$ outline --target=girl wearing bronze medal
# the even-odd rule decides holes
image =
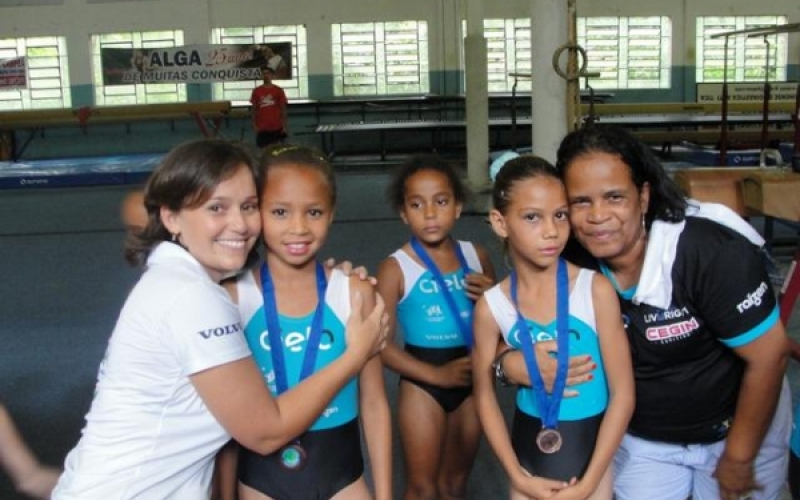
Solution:
[[[324,244],[333,219],[336,197],[335,177],[331,166],[320,154],[308,147],[281,145],[266,150],[261,165],[261,209],[265,254],[263,260],[241,276],[229,290],[235,297],[242,315],[245,337],[271,391],[277,395],[310,382],[306,379],[345,353],[347,324],[355,306],[370,309],[377,298],[372,285],[356,276],[348,277],[340,269],[327,270],[317,259],[317,254]],[[238,496],[241,500],[336,499],[358,500],[387,499],[391,496],[391,420],[380,358],[376,356],[366,363],[359,375],[342,388],[309,428],[274,453],[264,456],[241,447],[238,462]],[[362,426],[371,465],[374,494],[365,481],[361,441]]]
[[[568,263],[560,257],[569,235],[568,204],[565,190],[552,165],[535,156],[522,156],[509,161],[497,174],[493,191],[493,208],[489,217],[494,231],[503,239],[513,267],[508,277],[486,292],[476,305],[474,324],[475,348],[473,352],[475,394],[479,414],[487,439],[509,476],[511,499],[541,498],[610,500],[612,495],[611,460],[624,433],[634,405],[633,381],[629,351],[613,287],[604,276]],[[496,398],[494,361],[499,342],[523,352],[533,387],[518,388],[513,425],[510,433]],[[593,379],[582,385],[579,397],[564,397],[568,356],[589,355],[598,365]],[[559,363],[552,391],[546,392],[533,352],[533,344],[543,340],[556,340],[559,349],[553,353]]]

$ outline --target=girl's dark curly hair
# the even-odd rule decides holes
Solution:
[[[456,202],[464,204],[467,200],[467,190],[458,173],[452,163],[435,154],[415,155],[400,166],[387,187],[386,194],[388,201],[393,209],[399,212],[405,204],[406,183],[411,176],[420,171],[431,170],[442,174],[448,179]]]

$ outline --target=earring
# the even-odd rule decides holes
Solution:
[[[170,236],[172,236],[171,241],[173,242],[177,242],[179,234],[178,233],[174,233]]]

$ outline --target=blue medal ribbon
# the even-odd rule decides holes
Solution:
[[[269,342],[278,395],[288,390],[288,379],[282,343],[282,338],[277,309],[274,283],[265,260],[260,270],[264,308]],[[327,280],[324,268],[318,261],[316,267],[316,284],[318,301],[312,321],[311,330],[307,341],[307,345],[298,382],[313,374],[320,344],[323,327],[323,317]]]
[[[455,318],[462,336],[468,348],[472,349],[473,343],[471,324],[469,326],[462,316],[453,296],[446,283],[441,272],[415,236],[410,242],[413,249],[428,270],[433,276],[444,296],[448,306]],[[461,267],[466,275],[472,271],[469,267],[460,245],[457,241],[453,241],[454,250]]]
[[[520,343],[526,366],[541,414],[543,429],[553,429],[557,426],[559,412],[567,377],[569,350],[568,338],[569,306],[568,300],[569,288],[567,265],[564,259],[559,259],[557,271],[557,314],[556,319],[557,351],[557,370],[551,395],[547,394],[541,374],[538,367],[533,347],[534,339],[519,308],[517,297],[517,276],[516,271],[512,271],[510,275],[511,298],[517,312],[517,326],[521,334]]]

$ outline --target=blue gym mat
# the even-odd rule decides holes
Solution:
[[[164,155],[160,154],[139,154],[133,155],[98,157],[85,157],[62,159],[39,160],[15,162],[0,162],[0,189],[17,189],[78,186],[141,184],[149,175]]]

